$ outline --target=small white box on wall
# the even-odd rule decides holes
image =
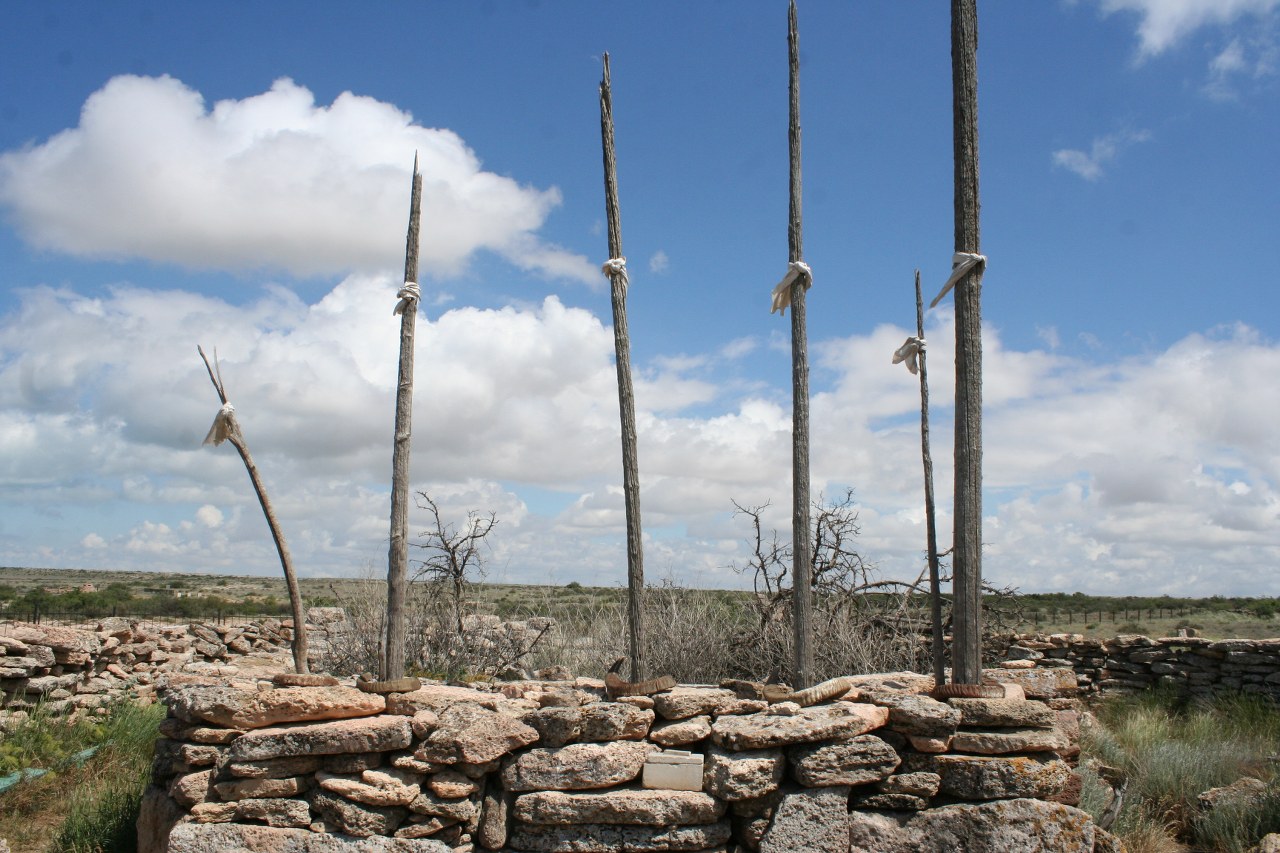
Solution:
[[[665,750],[649,754],[643,769],[642,784],[644,788],[658,789],[700,791],[702,787],[704,755],[682,750]]]

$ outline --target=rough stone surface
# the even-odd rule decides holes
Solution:
[[[316,775],[316,781],[322,789],[335,793],[360,804],[380,807],[407,806],[419,795],[420,774],[394,768],[386,772],[370,770],[362,773],[360,778],[330,774],[322,771]]]
[[[727,820],[711,824],[681,827],[655,827],[608,824],[586,824],[570,827],[547,825],[517,824],[509,839],[512,849],[534,853],[643,853],[657,853],[661,851],[703,851],[724,844],[730,838],[730,827]]]
[[[679,747],[706,739],[711,733],[711,718],[707,715],[699,715],[685,720],[664,722],[654,726],[649,733],[649,739],[664,747]]]
[[[879,792],[890,794],[907,794],[926,798],[934,796],[939,790],[941,779],[939,775],[932,772],[918,771],[893,775],[886,778],[877,783],[876,787]]]
[[[699,715],[716,713],[718,706],[735,702],[738,698],[733,691],[720,688],[678,686],[671,690],[654,696],[654,712],[666,720],[682,720]]]
[[[519,792],[542,790],[579,790],[605,788],[631,781],[641,773],[647,755],[660,749],[655,745],[643,742],[625,741],[603,744],[585,743],[550,749],[537,748],[526,751],[507,764],[502,771],[502,781],[507,790]]]
[[[889,709],[888,727],[903,734],[930,737],[947,737],[954,733],[960,723],[961,713],[955,708],[926,696],[876,691],[864,695],[864,700]]]
[[[703,792],[635,789],[617,789],[608,791],[572,792],[545,791],[523,794],[516,799],[513,813],[516,820],[536,824],[573,825],[586,823],[664,826],[714,823],[724,815],[725,804]]]
[[[279,779],[268,778],[262,779],[246,779],[216,783],[214,787],[220,800],[225,802],[252,799],[291,797],[304,792],[309,788],[309,777],[298,776]]]
[[[407,718],[395,716],[376,717],[263,728],[248,732],[229,746],[229,757],[232,762],[260,761],[281,757],[388,751],[406,748],[412,741],[411,725]]]
[[[466,704],[453,704],[440,713],[437,725],[415,754],[418,759],[445,764],[465,763],[481,763],[500,758],[510,752],[536,742],[539,737],[538,731],[513,717],[478,706]]]
[[[1040,761],[1027,757],[940,755],[933,759],[933,768],[940,778],[939,792],[966,800],[1007,799],[1025,797],[1046,798],[1059,792],[1067,785],[1070,775],[1070,767],[1061,760]]]
[[[749,716],[726,716],[717,719],[713,725],[712,739],[719,745],[730,750],[757,749],[852,737],[883,726],[888,719],[889,711],[884,707],[838,701],[833,703],[804,708],[792,715],[778,715],[760,714]]]
[[[1063,668],[1041,668],[1018,670],[990,669],[982,670],[983,679],[1000,683],[1015,684],[1022,687],[1027,697],[1035,699],[1045,699],[1075,695],[1077,688],[1075,671],[1070,667]]]
[[[966,853],[1093,853],[1095,828],[1086,813],[1072,807],[1029,799],[1017,799],[947,806],[911,814],[889,812],[855,811],[848,818],[850,853],[955,853],[962,850]]]
[[[252,692],[221,685],[194,685],[175,688],[169,693],[168,702],[171,712],[179,718],[190,722],[203,721],[227,728],[253,729],[280,723],[342,719],[369,716],[383,712],[386,705],[384,697],[341,686],[317,688],[313,687],[281,688]]]
[[[971,699],[958,698],[949,700],[950,705],[961,712],[963,726],[1050,728],[1057,722],[1057,714],[1044,703],[1037,701],[1021,701],[1006,699]]]
[[[822,787],[865,784],[881,780],[894,771],[901,762],[897,752],[881,738],[868,734],[841,741],[791,747],[787,751],[793,777],[799,784],[809,787]]]
[[[783,752],[779,749],[754,750],[731,752],[712,745],[708,749],[704,758],[703,777],[703,789],[716,798],[730,802],[754,799],[765,795],[777,789],[784,775],[785,763]]]
[[[475,835],[478,843],[484,848],[490,850],[501,850],[507,846],[509,827],[509,814],[514,802],[515,794],[502,790],[497,784],[489,784],[482,801],[480,818]]]
[[[655,712],[617,703],[594,703],[582,707],[580,741],[597,742],[623,740],[639,740],[646,736],[654,722]]]
[[[239,762],[232,761],[226,765],[226,769],[232,776],[257,779],[266,778],[284,778],[313,773],[321,767],[322,760],[319,756],[300,755],[261,761]]]
[[[783,795],[771,823],[760,843],[760,853],[830,853],[847,849],[848,837],[848,810],[849,788],[844,786],[790,791]]]
[[[951,748],[957,752],[996,755],[1021,752],[1044,751],[1054,751],[1066,748],[1068,744],[1066,737],[1056,729],[1047,729],[1012,728],[1008,729],[973,730],[961,729],[952,737]]]
[[[466,823],[476,818],[478,813],[478,807],[473,801],[467,798],[455,799],[445,799],[434,794],[429,789],[419,793],[409,804],[409,808],[416,813],[438,818],[450,822]]]
[[[182,816],[182,812],[171,797],[162,788],[151,784],[144,793],[141,801],[139,815],[135,824],[138,841],[137,853],[165,853],[169,846],[170,832]]]
[[[536,730],[539,736],[538,745],[545,747],[559,747],[579,740],[582,732],[582,711],[580,707],[550,706],[531,711],[522,716],[521,721]]]
[[[168,793],[178,804],[187,807],[203,802],[208,798],[211,782],[214,774],[214,770],[206,770],[176,776],[169,785]]]
[[[236,809],[236,819],[241,820],[261,821],[272,827],[309,827],[311,820],[310,810],[307,803],[301,800],[280,798],[245,799],[238,803]]]
[[[178,825],[170,835],[169,853],[451,853],[451,846],[429,839],[401,839],[380,837],[356,838],[337,834],[312,832],[304,829],[289,829],[239,824],[202,824],[188,823]]]
[[[443,798],[458,798],[471,796],[480,790],[480,783],[454,770],[446,770],[430,776],[425,783],[434,794]]]
[[[497,708],[502,696],[469,688],[432,684],[424,684],[418,691],[400,694],[390,694],[387,698],[387,713],[412,717],[423,710],[441,711],[460,702],[473,704],[493,710]]]
[[[392,835],[407,815],[405,808],[387,808],[361,805],[334,794],[318,789],[310,795],[311,807],[328,822],[347,834],[359,837]]]

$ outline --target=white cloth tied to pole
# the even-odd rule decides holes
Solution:
[[[619,257],[617,258],[611,258],[602,265],[602,273],[612,281],[615,277],[620,277],[620,284],[623,296],[626,295],[629,284],[629,278],[626,266],[626,257]]]
[[[211,444],[217,446],[233,435],[236,430],[234,416],[235,408],[230,402],[223,404],[203,442],[204,446]]]
[[[404,284],[397,294],[399,301],[394,310],[393,315],[401,315],[420,299],[420,290],[419,285],[415,282],[405,280]]]
[[[906,339],[905,343],[894,352],[892,363],[896,364],[905,362],[910,373],[914,375],[918,372],[917,356],[925,351],[926,345],[925,339],[917,336],[911,336]]]
[[[802,261],[792,261],[784,278],[773,288],[771,313],[781,312],[785,317],[785,309],[791,305],[791,293],[792,285],[798,280],[802,279],[806,290],[812,286],[812,271],[808,264]]]
[[[930,308],[935,307],[951,290],[960,279],[976,266],[981,265],[985,268],[988,259],[984,255],[964,252],[953,253],[953,268],[950,276],[938,294],[930,304]]]

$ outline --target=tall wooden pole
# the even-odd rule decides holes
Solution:
[[[917,353],[921,401],[921,439],[924,480],[928,565],[929,572],[932,640],[932,662],[935,686],[941,686],[945,682],[944,661],[945,656],[942,623],[942,610],[938,551],[937,547],[933,465],[930,446],[929,423],[929,399],[926,349],[922,343]],[[917,334],[919,340],[924,341],[923,308],[920,274],[918,268],[915,272],[915,287]]]
[[[212,366],[199,344],[197,349],[205,365],[211,381],[223,405],[204,443],[218,445],[224,440],[229,441],[239,454],[246,469],[266,520],[280,559],[290,601],[293,626],[292,652],[296,673],[308,674],[308,642],[303,602],[288,545],[240,427],[233,407],[229,403],[216,359]]]
[[[632,681],[644,679],[644,623],[642,605],[644,582],[635,407],[629,352],[629,333],[626,310],[628,280],[625,266],[609,269],[620,410],[624,497],[627,529],[629,649]],[[607,222],[610,259],[624,260],[621,233],[610,81],[610,63],[607,51],[603,57],[603,75],[599,91]]]
[[[953,682],[975,684],[981,680],[982,401],[981,289],[983,265],[977,265],[955,286],[956,340],[956,376],[953,574],[954,607],[953,638]],[[955,252],[980,253],[980,220],[976,54],[977,48],[977,0],[952,0],[953,151],[954,159],[954,228]]]
[[[405,605],[407,593],[408,538],[407,533],[411,447],[414,356],[414,339],[418,299],[417,291],[422,182],[415,154],[412,182],[410,216],[407,236],[404,275],[405,287],[400,292],[401,301],[396,310],[401,316],[399,367],[394,431],[386,636],[380,674],[382,681],[403,678],[405,662]]]
[[[793,422],[793,624],[795,649],[793,679],[797,688],[808,687],[813,681],[812,618],[812,559],[810,539],[809,408],[807,341],[805,295],[809,283],[805,277],[798,277],[791,287],[792,334]],[[789,129],[790,193],[788,237],[790,262],[803,262],[802,226],[801,135],[799,105],[799,43],[797,14],[795,0],[790,0],[788,21],[790,118]]]

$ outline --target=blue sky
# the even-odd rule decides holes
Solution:
[[[638,392],[647,575],[709,586],[742,586],[743,533],[729,503],[774,503],[769,521],[788,537],[790,323],[768,313],[768,292],[785,269],[787,197],[785,3],[389,3],[366,9],[294,3],[187,6],[135,3],[14,7],[0,36],[0,560],[2,564],[256,573],[279,570],[235,451],[198,446],[217,408],[194,345],[219,348],[225,380],[304,575],[379,573],[385,564],[397,325],[394,319],[412,156],[422,155],[426,185],[413,477],[459,519],[472,507],[499,512],[489,576],[497,581],[625,583],[620,466],[608,296],[597,91],[603,50],[612,55],[623,235],[632,281],[628,305]],[[986,576],[1033,591],[1274,595],[1280,523],[1275,272],[1280,0],[1066,0],[1031,4],[987,1],[980,8],[979,84],[986,384]],[[924,550],[916,383],[890,356],[913,325],[912,269],[921,268],[928,298],[947,275],[952,245],[949,19],[940,4],[805,2],[800,3],[806,255],[816,278],[809,299],[816,494],[856,490],[865,556],[887,577],[915,577]],[[939,495],[950,496],[951,311],[945,303],[927,316]]]

